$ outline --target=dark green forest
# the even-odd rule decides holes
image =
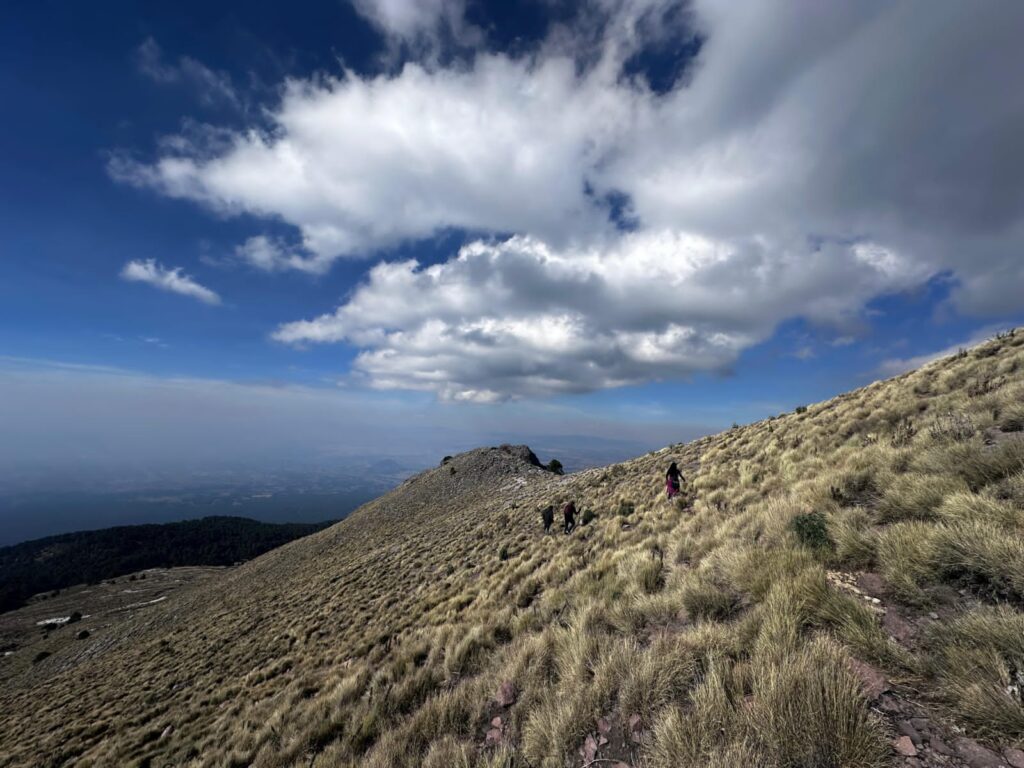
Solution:
[[[181,522],[114,527],[100,530],[69,533],[25,542],[0,549],[0,613],[19,607],[34,594],[61,589],[81,583],[92,583],[149,568],[206,565],[229,565],[250,559],[279,546],[327,527],[335,522],[270,524],[240,517],[215,516]]]

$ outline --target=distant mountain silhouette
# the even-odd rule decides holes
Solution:
[[[229,565],[250,559],[293,540],[325,528],[333,522],[272,524],[239,517],[214,516],[182,522],[126,526],[57,535],[0,548],[0,612],[16,609],[34,594],[115,577],[148,568],[196,565]]]

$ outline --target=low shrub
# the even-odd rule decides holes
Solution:
[[[827,519],[822,513],[816,511],[795,515],[790,524],[791,529],[796,535],[801,544],[812,549],[834,549],[834,543],[828,531]]]

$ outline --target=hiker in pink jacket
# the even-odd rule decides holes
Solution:
[[[666,473],[666,490],[668,498],[671,499],[680,493],[683,476],[676,463],[673,461],[668,469]]]

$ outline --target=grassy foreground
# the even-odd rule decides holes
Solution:
[[[901,720],[915,715],[936,733],[959,737],[944,765],[967,765],[970,748],[1001,750],[1024,745],[1024,332],[1017,331],[902,376],[778,417],[601,469],[559,478],[492,449],[463,455],[404,484],[332,528],[290,544],[155,608],[143,632],[103,639],[94,656],[70,669],[40,665],[0,693],[0,763],[9,765],[550,767],[621,764],[657,768],[684,766],[883,766],[897,764]],[[587,522],[571,536],[541,534],[540,505],[573,497]],[[689,480],[682,500],[665,499],[662,472],[675,459]],[[918,745],[917,765],[927,765],[936,738]]]

